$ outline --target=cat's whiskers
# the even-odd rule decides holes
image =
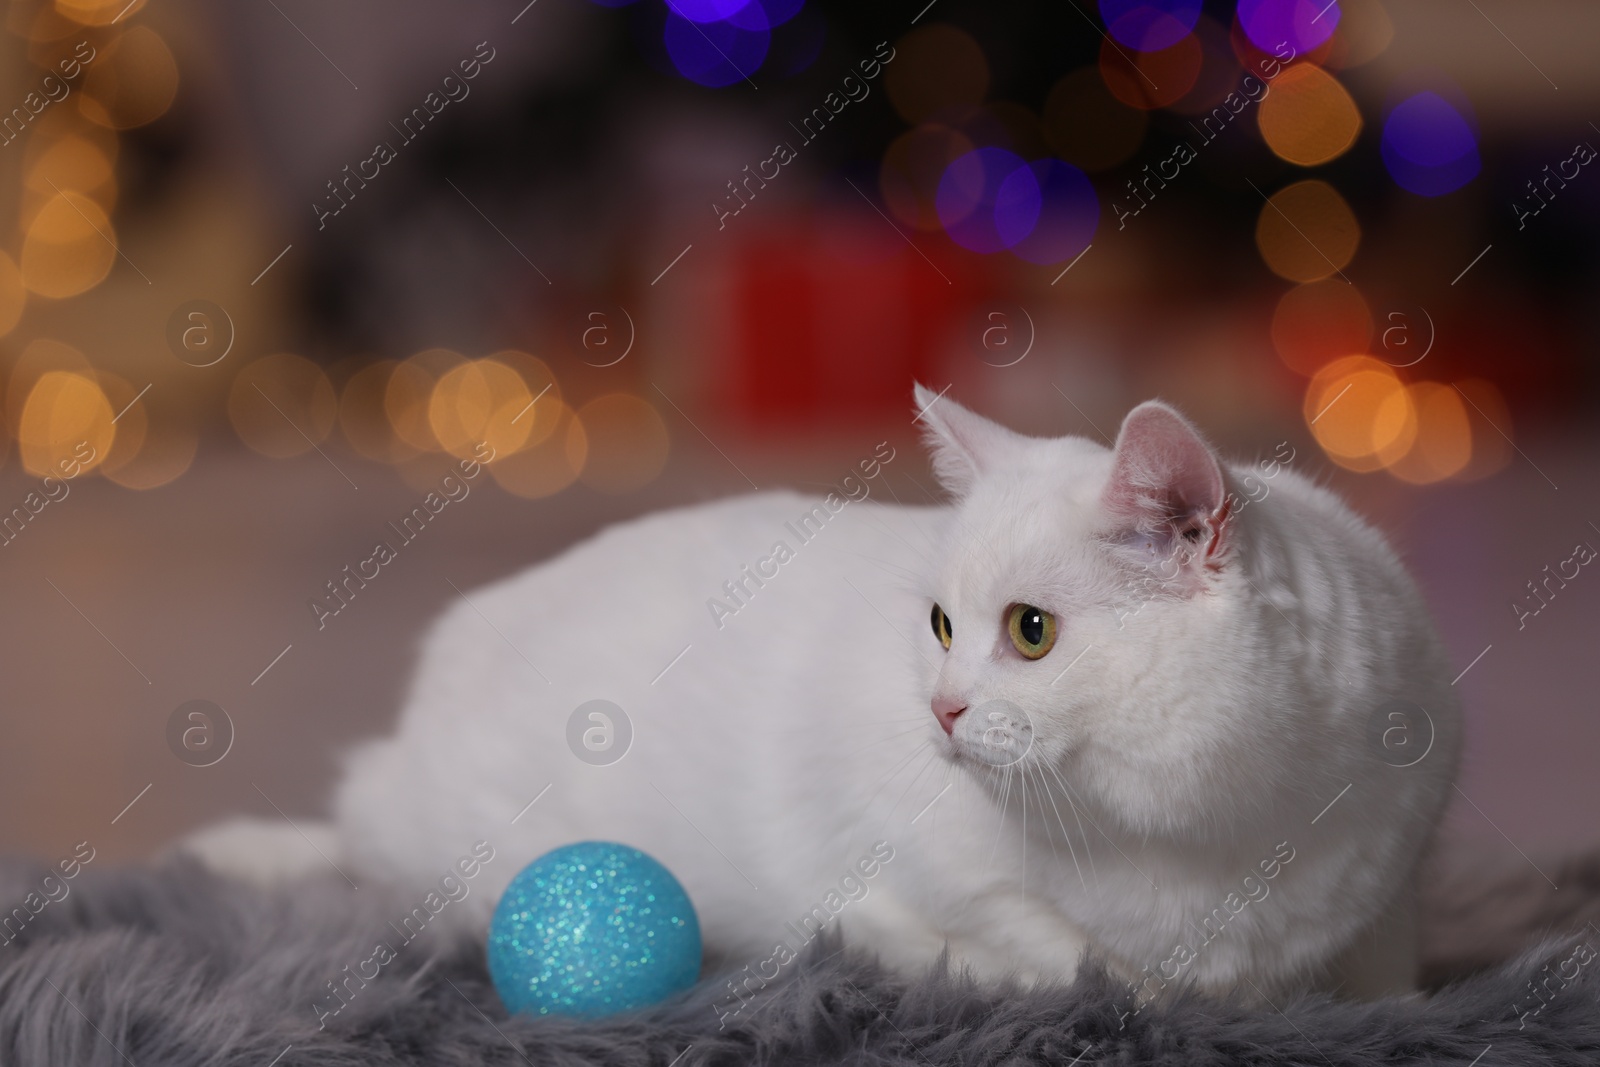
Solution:
[[[862,805],[855,821],[845,839],[852,842],[856,839],[866,817],[885,788],[920,755],[928,753],[932,759],[930,741],[925,738],[921,743],[911,749],[883,778],[879,785]]]
[[[1076,871],[1085,894],[1089,892],[1071,835],[1067,829],[1061,816],[1052,791],[1042,769],[1040,769],[1038,782],[1040,789],[1049,803],[1068,848]],[[1055,850],[1053,836],[1049,832],[1046,823],[1046,834],[1054,854]]]
[[[1047,763],[1043,765],[1056,779],[1061,784],[1063,791],[1063,797],[1067,800],[1074,815],[1077,826],[1084,845],[1086,856],[1089,862],[1091,873],[1099,888],[1098,872],[1095,863],[1092,845],[1083,826],[1083,819],[1071,794],[1060,771],[1052,764]]]
[[[932,751],[930,743],[924,742],[922,748],[928,750],[928,756],[896,801],[887,811],[883,821],[878,830],[878,834],[882,834],[896,810],[929,767],[935,762],[936,756]]]
[[[1143,872],[1111,837],[1085,813],[1082,817],[1087,819],[1100,836],[1118,852],[1131,867],[1155,889],[1159,892],[1159,888],[1149,876]],[[1057,775],[1063,786],[1067,790],[1069,801],[1073,792],[1072,787],[1063,779]],[[1148,841],[1148,836],[1143,840]]]

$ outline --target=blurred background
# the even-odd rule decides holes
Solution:
[[[0,848],[55,856],[83,838],[117,861],[150,855],[178,834],[229,813],[315,818],[324,809],[343,749],[391,724],[423,628],[450,601],[623,517],[736,492],[832,483],[886,438],[898,451],[872,489],[878,499],[925,503],[936,495],[911,424],[913,378],[1028,433],[1106,437],[1140,399],[1170,399],[1243,462],[1275,458],[1336,487],[1393,537],[1429,595],[1457,664],[1471,732],[1450,834],[1536,855],[1593,843],[1600,580],[1584,574],[1600,538],[1596,436],[1600,186],[1599,7],[1574,0],[1320,0],[838,3],[827,0],[460,0],[6,1],[0,44],[0,600]],[[336,586],[482,441],[496,458],[367,584]]]

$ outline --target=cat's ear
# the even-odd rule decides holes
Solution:
[[[918,383],[913,387],[917,414],[914,420],[922,426],[924,439],[930,451],[934,474],[943,487],[957,498],[966,495],[982,472],[993,467],[1021,437],[1012,431],[967,409],[943,394],[936,393]]]
[[[1103,506],[1116,523],[1135,539],[1153,539],[1144,549],[1162,556],[1181,555],[1188,559],[1208,559],[1219,550],[1226,516],[1224,475],[1216,454],[1189,421],[1171,407],[1159,401],[1148,401],[1131,410],[1118,433],[1111,473],[1101,497]]]

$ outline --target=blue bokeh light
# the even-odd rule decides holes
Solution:
[[[683,19],[702,24],[727,20],[753,6],[759,7],[757,0],[667,0],[666,6],[671,13]]]
[[[1110,35],[1124,46],[1141,51],[1159,51],[1174,46],[1194,29],[1202,9],[1202,0],[1099,0],[1099,11]]]
[[[766,19],[771,27],[776,27],[784,24],[801,12],[804,5],[804,0],[752,0],[752,6],[758,6],[762,8]]]
[[[784,77],[794,76],[811,67],[820,56],[826,42],[827,24],[825,17],[814,8],[796,9],[796,13],[776,29],[766,68]],[[773,10],[780,5],[770,1],[766,5],[776,24],[783,10]]]
[[[1390,111],[1383,128],[1380,150],[1384,163],[1394,181],[1409,192],[1428,197],[1444,195],[1460,188],[1477,176],[1482,167],[1476,137],[1470,124],[1460,111],[1437,93],[1424,91],[1407,98]]]
[[[1251,43],[1264,52],[1277,54],[1279,48],[1286,43],[1299,56],[1326,43],[1337,27],[1342,13],[1337,0],[1239,0],[1237,7],[1237,20]]]
[[[950,163],[941,178],[935,198],[936,212],[948,235],[960,246],[986,255],[1007,248],[1033,225],[1039,209],[1037,184],[1030,200],[1026,184],[1010,189],[1010,198],[1003,205],[999,202],[1001,187],[1013,172],[1027,166],[1022,158],[1004,148],[984,147],[967,152]],[[997,226],[1001,216],[1006,220],[1008,234],[1017,233],[1009,242]]]
[[[1014,171],[1003,181],[997,197],[996,228],[1001,238],[1018,258],[1039,265],[1052,265],[1072,259],[1089,246],[1100,220],[1100,204],[1092,183],[1081,169],[1057,159],[1040,159]],[[1024,225],[1029,204],[1033,206],[1032,221]],[[1002,209],[1011,203],[1017,207],[1009,212]]]
[[[740,26],[729,20],[697,23],[673,14],[668,16],[662,33],[667,53],[678,72],[690,80],[707,87],[718,88],[744,80],[757,70],[765,59],[770,45],[771,34],[764,24],[751,28]],[[760,5],[753,0],[748,6],[760,9]]]

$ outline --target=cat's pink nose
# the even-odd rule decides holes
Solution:
[[[967,705],[954,698],[937,694],[931,701],[931,708],[943,730],[948,735],[952,734],[955,720],[967,709]]]

